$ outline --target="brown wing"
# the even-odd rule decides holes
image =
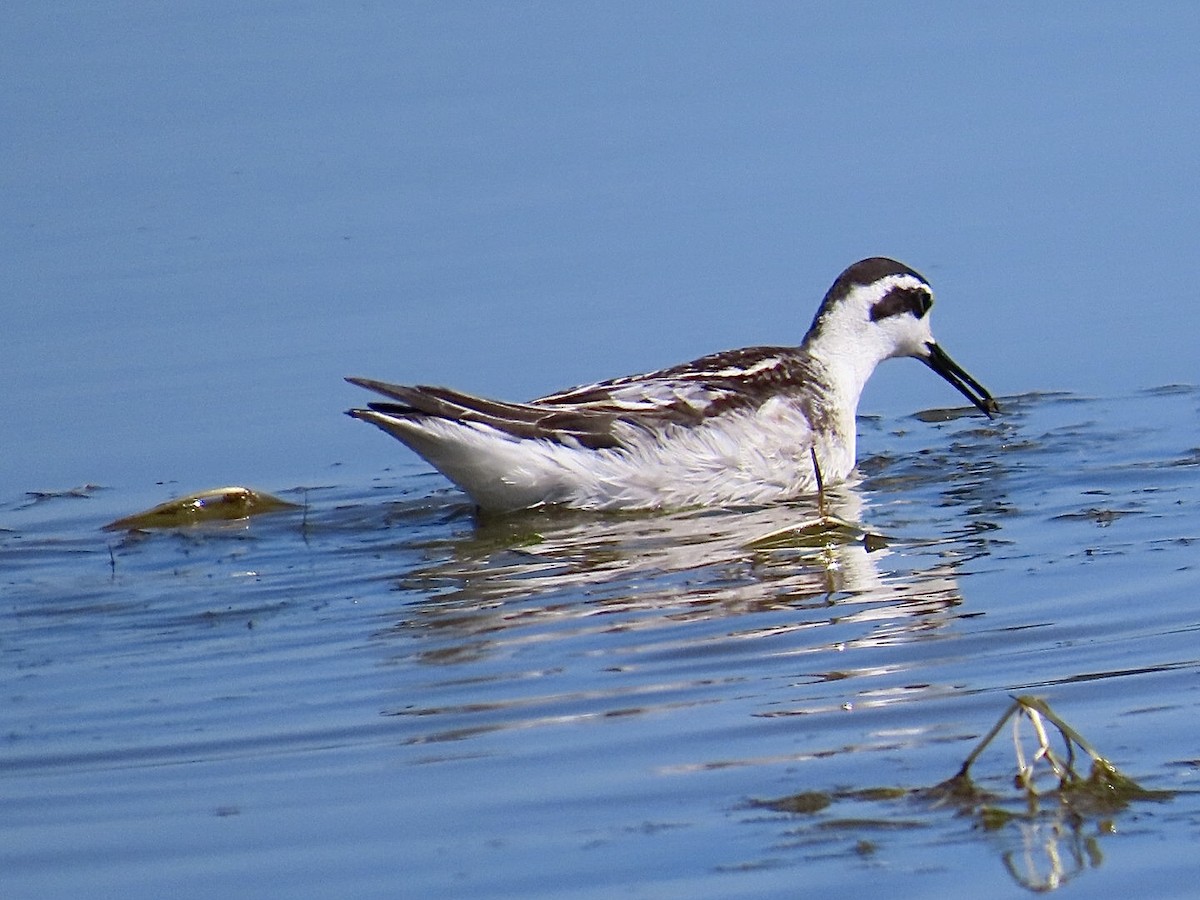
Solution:
[[[564,442],[574,441],[594,449],[621,446],[612,429],[614,416],[600,411],[581,413],[533,404],[513,403],[483,398],[446,388],[421,385],[406,386],[360,378],[347,378],[349,382],[392,398],[397,402],[374,402],[367,404],[371,410],[388,415],[413,418],[432,417],[487,425],[517,438],[528,439],[536,438]]]
[[[716,414],[741,407],[754,408],[781,389],[809,377],[805,359],[792,348],[760,347],[717,353],[674,368],[573,388],[526,403],[496,401],[441,387],[397,385],[363,378],[347,378],[350,382],[391,398],[397,402],[368,404],[372,410],[390,415],[417,418],[427,416],[488,425],[518,438],[533,438],[578,443],[593,449],[620,447],[631,425],[650,430],[670,423],[693,426]]]

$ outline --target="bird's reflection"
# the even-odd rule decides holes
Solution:
[[[772,624],[770,628],[807,628],[830,621],[871,623],[858,640],[878,646],[909,633],[939,627],[938,614],[959,604],[952,554],[945,554],[933,567],[918,573],[887,571],[892,551],[885,538],[853,524],[863,521],[863,494],[852,485],[827,489],[821,506],[814,500],[756,508],[684,511],[668,514],[600,516],[574,513],[545,513],[480,522],[472,532],[426,548],[433,560],[397,577],[399,590],[421,599],[408,605],[389,633],[434,630],[445,640],[457,634],[464,643],[427,647],[428,661],[457,661],[483,653],[512,629],[546,628],[603,616],[607,628],[646,627],[649,620],[668,617],[673,624],[784,609],[803,612],[786,625]]]

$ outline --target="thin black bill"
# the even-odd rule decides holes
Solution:
[[[930,354],[923,360],[931,369],[945,379],[966,397],[977,408],[990,418],[1000,412],[999,406],[989,392],[945,353],[937,343],[931,342],[926,345]]]

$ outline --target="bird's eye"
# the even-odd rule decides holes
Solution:
[[[893,316],[909,313],[918,319],[923,318],[932,306],[932,298],[928,290],[923,288],[894,287],[870,308],[870,321],[879,321]]]

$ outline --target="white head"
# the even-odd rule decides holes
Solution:
[[[889,258],[875,257],[858,261],[846,269],[829,289],[804,340],[804,346],[809,353],[829,368],[841,370],[859,391],[880,361],[893,357],[910,356],[919,359],[949,382],[989,417],[1000,410],[991,395],[942,350],[932,335],[928,314],[933,303],[932,289],[921,275],[903,264]]]

